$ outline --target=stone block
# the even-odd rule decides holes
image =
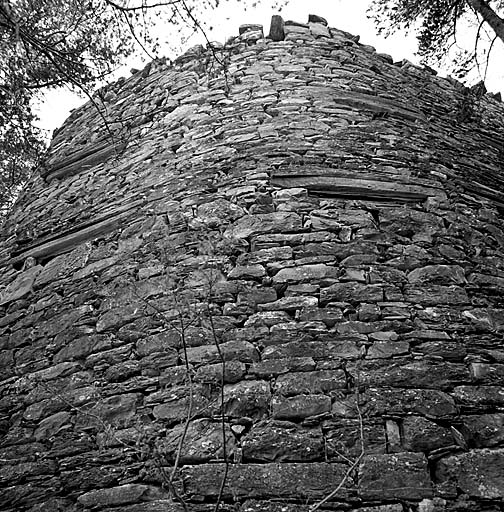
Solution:
[[[128,422],[135,414],[140,401],[140,395],[136,393],[126,393],[126,394],[110,396],[100,400],[96,404],[91,407],[81,408],[75,420],[75,428],[79,430],[84,429],[90,426],[97,426],[102,428],[104,424],[118,425]]]
[[[409,453],[400,453],[398,454],[365,455],[362,460],[359,471],[360,476],[358,492],[360,498],[364,500],[388,500],[399,499],[418,500],[433,497],[432,485],[429,475],[426,458],[423,454]]]
[[[250,215],[242,217],[236,221],[229,227],[228,227],[223,235],[234,238],[248,238],[255,235],[270,233],[286,233],[294,231],[298,231],[302,229],[302,224],[301,217],[295,213],[289,212],[271,212],[273,213]]]
[[[331,411],[331,400],[329,396],[313,394],[315,395],[299,395],[287,398],[282,396],[274,396],[272,402],[272,414],[274,419],[282,420],[297,421],[314,416],[318,416]]]
[[[262,265],[258,264],[250,264],[248,265],[239,265],[235,267],[230,271],[228,275],[228,279],[243,279],[247,280],[260,279],[266,275],[266,270]]]
[[[237,361],[251,363],[259,360],[259,353],[253,344],[240,340],[222,343],[219,345],[222,356],[225,361]],[[186,350],[189,363],[199,364],[204,363],[216,363],[221,361],[221,356],[215,345],[204,345],[196,347],[190,347]],[[183,357],[182,350],[181,357]]]
[[[492,385],[504,385],[504,364],[491,364],[475,362],[470,364],[471,376],[473,381],[479,384]]]
[[[386,452],[387,441],[385,435],[385,429],[382,420],[367,419],[362,422],[362,438],[361,435],[361,425],[359,419],[343,418],[335,418],[324,422],[322,428],[326,442],[326,451],[328,460],[332,462],[348,462],[348,459],[355,460],[360,456],[362,451],[367,454],[382,454]]]
[[[266,346],[262,354],[263,361],[274,359],[279,359],[303,357],[310,357],[316,360],[326,359],[331,360],[343,358],[344,359],[357,359],[361,354],[356,342],[351,339],[331,342],[314,341],[292,342],[279,345]]]
[[[364,396],[366,411],[372,415],[392,415],[417,414],[434,419],[453,418],[458,412],[458,408],[453,397],[442,391],[430,389],[408,389],[374,388],[367,389]]]
[[[470,445],[479,448],[486,448],[498,445],[504,441],[504,414],[500,413],[491,414],[464,416],[458,418],[464,428]]]
[[[261,418],[267,414],[270,408],[271,393],[269,383],[265,381],[255,380],[250,380],[224,386],[224,402],[223,406],[226,415],[232,418],[243,418],[241,417]]]
[[[248,500],[240,507],[239,512],[262,512],[266,511],[271,512],[309,512],[311,506],[307,505],[301,505],[289,503],[286,501],[271,500],[273,501],[255,500]]]
[[[166,352],[171,352],[175,349],[180,347],[181,340],[178,332],[174,331],[165,331],[167,332],[157,333],[141,339],[136,342],[136,351],[140,357],[144,357],[153,353]]]
[[[250,499],[281,498],[311,500],[321,499],[334,490],[334,484],[341,481],[344,477],[347,467],[341,464],[313,463],[272,463],[268,464],[244,464],[230,465],[223,495],[224,499],[234,499],[246,498]],[[204,464],[196,466],[185,466],[182,470],[185,494],[189,496],[209,497],[213,498],[218,495],[225,469],[223,464]],[[335,496],[341,498],[346,496],[353,483],[351,479],[347,479],[346,486]]]
[[[194,378],[196,382],[199,382],[207,384],[220,385],[222,378],[222,363],[207,365],[199,367]],[[246,372],[246,365],[238,361],[226,361],[224,367],[224,383],[235,383],[241,380]]]
[[[470,381],[470,376],[466,365],[461,364],[424,360],[403,361],[380,359],[375,360],[367,360],[362,363],[358,371],[360,381],[374,387],[380,386],[406,388],[420,388],[446,390],[452,389],[456,386]]]
[[[285,36],[284,29],[284,22],[281,16],[277,15],[273,15],[271,19],[271,23],[270,27],[269,36],[273,41],[283,41]]]
[[[210,421],[206,419],[201,419],[190,422],[184,435],[185,426],[185,422],[175,426],[169,431],[164,439],[160,439],[156,447],[159,454],[167,461],[172,463],[176,460],[177,454],[180,448],[180,462],[183,464],[198,464],[215,460],[222,460],[224,456],[224,447],[222,425],[219,421]],[[235,449],[235,438],[228,424],[225,425],[226,454],[228,458],[232,457]]]
[[[427,452],[435,450],[455,444],[453,437],[449,429],[438,425],[432,421],[419,416],[406,416],[402,422],[402,445],[406,450],[416,452]]]
[[[463,268],[458,265],[431,265],[415,269],[408,273],[407,278],[410,284],[434,283],[438,285],[458,285],[466,283],[465,273]]]
[[[406,286],[404,292],[404,297],[407,302],[415,303],[424,306],[446,305],[457,306],[471,303],[465,290],[459,286],[454,285],[446,286],[430,284],[430,285],[415,286],[411,285]]]
[[[292,297],[284,297],[275,301],[264,304],[259,304],[258,309],[264,311],[274,311],[278,310],[285,311],[292,313],[303,308],[316,307],[318,306],[318,300],[316,297],[306,296],[294,296]]]
[[[504,472],[504,449],[481,449],[465,453],[453,455],[442,459],[437,463],[435,473],[437,481],[442,485],[446,492],[454,493],[461,492],[471,497],[493,500],[502,500],[504,496],[504,480],[502,476]]]
[[[153,414],[156,419],[162,420],[170,424],[182,421],[186,419],[189,412],[190,402],[190,391],[188,387],[184,386],[171,388],[166,391],[159,394],[160,395],[151,394],[146,401],[146,405],[153,405]],[[193,401],[191,414],[201,414],[208,406],[209,402],[203,392],[201,385],[195,385],[193,388]],[[159,403],[151,403],[155,400]]]
[[[44,268],[40,265],[36,265],[20,273],[11,283],[0,291],[0,306],[7,304],[10,302],[17,300],[25,296],[32,291],[35,281],[37,277]]]
[[[120,486],[92,491],[80,495],[77,500],[82,506],[90,508],[95,508],[107,506],[115,506],[128,504],[140,501],[148,501],[163,497],[169,498],[167,493],[156,487],[138,484],[126,484]]]
[[[255,363],[249,368],[249,373],[259,378],[269,378],[290,372],[296,372],[311,371],[315,369],[316,364],[312,357],[292,357],[294,358],[276,359],[272,359]]]
[[[320,428],[304,428],[292,423],[275,421],[266,421],[253,426],[251,430],[241,439],[244,460],[258,462],[304,462],[322,459],[324,452],[324,440]]]
[[[504,390],[502,386],[495,386],[487,385],[483,386],[475,385],[465,385],[455,387],[451,394],[456,404],[461,407],[464,412],[484,412],[486,411],[504,407]]]
[[[322,304],[326,304],[330,302],[347,302],[356,303],[360,302],[369,303],[384,301],[383,289],[381,285],[366,285],[361,283],[351,282],[347,282],[345,283],[337,283],[325,288],[321,289],[320,294],[320,300]]]
[[[321,393],[328,393],[333,390],[342,389],[346,388],[346,377],[343,370],[320,370],[322,371],[300,372],[293,372],[283,375],[281,375],[277,378],[274,386],[275,392],[284,396],[292,396],[302,394]]]
[[[274,284],[295,283],[299,283],[308,282],[312,284],[319,282],[323,283],[324,281],[331,282],[330,280],[335,280],[338,274],[337,268],[320,263],[321,264],[306,265],[302,265],[294,267],[286,268],[280,270],[274,275],[273,280]]]
[[[366,357],[369,359],[389,359],[395,356],[399,356],[408,354],[409,350],[409,342],[402,340],[375,340],[372,346],[368,349]]]

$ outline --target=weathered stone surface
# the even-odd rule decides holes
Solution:
[[[401,454],[389,454],[364,456],[360,468],[359,495],[364,499],[404,499],[404,498],[420,500],[419,499],[432,497],[433,493],[432,484],[429,477],[426,457],[422,454],[415,454],[403,453]]]
[[[128,484],[108,489],[104,489],[88,492],[80,496],[78,500],[83,506],[92,508],[98,507],[118,505],[122,505],[139,501],[149,501],[153,499],[162,497],[164,493],[157,488],[151,486],[136,484]]]
[[[265,268],[262,265],[257,264],[253,265],[248,265],[236,266],[228,275],[228,279],[258,279],[264,277],[266,274]]]
[[[504,406],[504,389],[500,386],[472,386],[469,385],[465,386],[456,386],[451,394],[457,404],[458,404],[465,410],[473,412],[483,411]]]
[[[326,453],[329,461],[344,462],[348,462],[348,460],[355,460],[364,453],[369,454],[380,454],[386,452],[387,442],[385,435],[385,430],[381,421],[371,420],[366,420],[362,425],[362,433],[359,419],[336,418],[332,420],[325,421],[322,428],[324,433],[326,444]]]
[[[289,268],[285,268],[278,271],[273,278],[274,283],[284,284],[283,283],[320,282],[337,277],[337,270],[333,267],[323,264],[316,264],[312,265],[303,265]]]
[[[459,489],[471,497],[500,500],[504,497],[504,483],[502,476],[504,469],[504,450],[500,449],[496,450],[482,449],[447,457],[439,461],[436,466],[436,478],[443,486],[447,492],[454,493]]]
[[[90,408],[83,409],[81,413],[77,415],[76,423],[76,427],[83,429],[91,425],[97,425],[101,427],[103,423],[114,424],[123,423],[133,418],[136,411],[136,407],[140,398],[138,394],[134,393],[127,393],[127,394],[111,396],[104,399],[102,401]]]
[[[494,414],[486,414],[479,416],[461,416],[459,420],[463,426],[469,443],[477,448],[482,448],[491,447],[499,444],[504,441],[504,414],[500,413]]]
[[[382,285],[366,285],[358,283],[337,283],[321,290],[320,295],[321,303],[326,304],[330,302],[376,302],[383,301],[384,298]]]
[[[291,358],[268,360],[252,364],[250,368],[250,373],[260,378],[267,378],[287,373],[290,371],[297,372],[314,370],[316,365],[315,361],[310,357],[295,357]]]
[[[324,370],[326,371],[304,372],[291,372],[285,375],[281,375],[276,379],[275,388],[275,392],[284,396],[291,396],[300,394],[323,393],[327,393],[333,390],[346,388],[346,376],[343,370],[332,370],[334,371]]]
[[[271,394],[270,390],[269,383],[265,381],[243,381],[236,384],[232,384],[224,386],[224,399],[223,406],[226,415],[236,418],[246,417],[261,418],[266,415],[270,407]]]
[[[256,362],[259,358],[259,354],[253,344],[240,340],[223,343],[219,345],[222,356],[225,361]],[[201,363],[215,363],[221,361],[221,356],[216,345],[203,345],[201,346],[187,348],[186,352],[189,362],[198,364]]]
[[[311,464],[303,463],[292,463],[280,464],[270,464],[252,465],[242,464],[230,466],[227,484],[224,489],[224,497],[270,498],[294,497],[300,499],[315,499],[323,497],[333,490],[335,482],[341,481],[346,470],[344,465],[320,463]],[[221,484],[224,468],[220,463],[212,465],[186,466],[183,470],[185,492],[189,495],[196,494],[204,496],[217,496]],[[352,486],[351,479],[346,484],[346,489]],[[338,496],[344,496],[347,490],[342,490]]]
[[[152,411],[153,415],[157,419],[163,420],[169,423],[186,420],[190,406],[190,388],[183,386],[170,389],[168,393],[160,393],[159,397],[152,394],[149,401],[154,402]],[[191,407],[193,414],[197,414],[204,410],[208,404],[208,399],[204,396],[202,388],[198,386],[193,386],[193,402]],[[157,402],[161,402],[156,405],[154,405]]]
[[[361,382],[368,382],[373,386],[382,386],[406,388],[423,388],[440,389],[440,390],[453,388],[456,384],[461,384],[470,380],[469,372],[466,366],[462,364],[458,364],[424,360],[424,361],[411,361],[398,362],[386,361],[371,362],[361,365],[359,373]]]
[[[21,298],[31,292],[35,281],[37,277],[43,269],[43,267],[39,265],[32,266],[34,267],[29,268],[16,277],[15,280],[6,287],[0,292],[0,306]]]
[[[286,420],[297,421],[308,417],[321,415],[330,411],[331,407],[331,400],[329,396],[313,394],[315,395],[300,395],[287,398],[279,396],[274,396],[272,402],[272,410],[273,418],[281,420]]]
[[[475,362],[477,363],[472,363],[470,368],[471,372],[472,380],[477,383],[495,385],[500,385],[504,384],[504,364],[493,364],[479,363]]]
[[[432,421],[418,416],[407,416],[402,422],[402,430],[403,436],[402,445],[406,450],[416,452],[426,452],[434,450],[454,444],[454,440],[449,429],[443,427],[438,425]]]
[[[420,414],[433,419],[440,418],[451,417],[459,413],[454,399],[448,394],[441,391],[429,389],[401,389],[371,388],[365,393],[366,404],[371,414],[382,415],[396,415],[412,413],[415,414]]]
[[[439,285],[458,285],[466,283],[465,274],[463,268],[457,265],[431,265],[415,269],[407,274],[408,283],[416,284],[429,283],[435,283]]]
[[[220,385],[223,376],[225,383],[235,383],[241,380],[246,373],[246,365],[238,361],[228,361],[224,363],[224,375],[222,375],[222,363],[205,365],[198,368],[195,377],[195,381],[203,383],[216,385]]]
[[[186,432],[184,423],[176,426],[170,431],[165,439],[161,440],[157,446],[158,453],[167,461],[173,463],[177,456],[180,447],[180,462],[183,464],[196,464],[206,462],[213,460],[222,460],[224,457],[224,441],[221,423],[209,421],[205,419],[201,419],[190,422]],[[232,457],[235,449],[235,441],[229,425],[225,425],[225,448],[227,457]]]
[[[287,461],[292,462],[318,460],[324,455],[324,442],[321,430],[304,428],[298,426],[292,423],[275,421],[266,421],[256,425],[245,435],[241,442],[244,458],[248,461],[276,462]]]
[[[470,302],[466,292],[463,288],[455,285],[448,286],[436,285],[425,285],[421,287],[406,286],[404,296],[408,302],[417,303],[425,306],[442,304],[453,305],[462,305]]]
[[[285,38],[284,29],[284,22],[281,16],[277,15],[272,16],[269,34],[269,37],[274,41],[281,41]]]
[[[226,230],[225,235],[230,237],[241,238],[247,238],[253,235],[268,233],[298,231],[302,226],[301,219],[297,214],[286,212],[276,212],[268,214],[259,214],[242,217]]]
[[[407,341],[395,340],[375,340],[372,346],[368,349],[367,356],[370,359],[385,359],[407,354],[409,351],[409,344]]]
[[[265,311],[270,311],[281,310],[290,312],[294,312],[303,308],[316,306],[318,305],[318,301],[316,297],[285,297],[276,301],[265,304],[259,305],[259,309]]]

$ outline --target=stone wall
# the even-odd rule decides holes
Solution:
[[[54,137],[46,164],[30,183],[5,224],[0,247],[0,431],[0,509],[4,511],[171,512],[183,511],[304,512],[317,509],[380,512],[502,511],[504,492],[504,281],[503,164],[504,108],[498,100],[406,62],[398,63],[313,15],[307,25],[274,18],[270,37],[264,38],[261,26],[242,26],[239,37],[212,51],[196,47],[172,64],[158,61],[96,94],[95,101],[74,112]]]

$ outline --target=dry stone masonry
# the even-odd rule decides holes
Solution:
[[[0,248],[0,510],[14,512],[259,512],[306,512],[319,509],[364,512],[495,512],[504,510],[504,148],[504,108],[499,99],[404,61],[398,64],[351,35],[329,27],[323,18],[312,16],[306,25],[274,17],[268,38],[260,26],[246,25],[225,47],[193,48],[172,64],[160,60],[97,93],[94,101],[75,111],[55,135],[44,167],[34,176],[5,223]]]

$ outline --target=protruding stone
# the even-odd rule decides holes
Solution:
[[[285,36],[284,31],[284,21],[282,17],[278,15],[272,15],[269,36],[273,41],[283,41]]]
[[[327,20],[324,18],[320,16],[313,14],[309,14],[308,21],[310,23],[319,23],[325,25],[323,26],[327,26],[328,24]]]

